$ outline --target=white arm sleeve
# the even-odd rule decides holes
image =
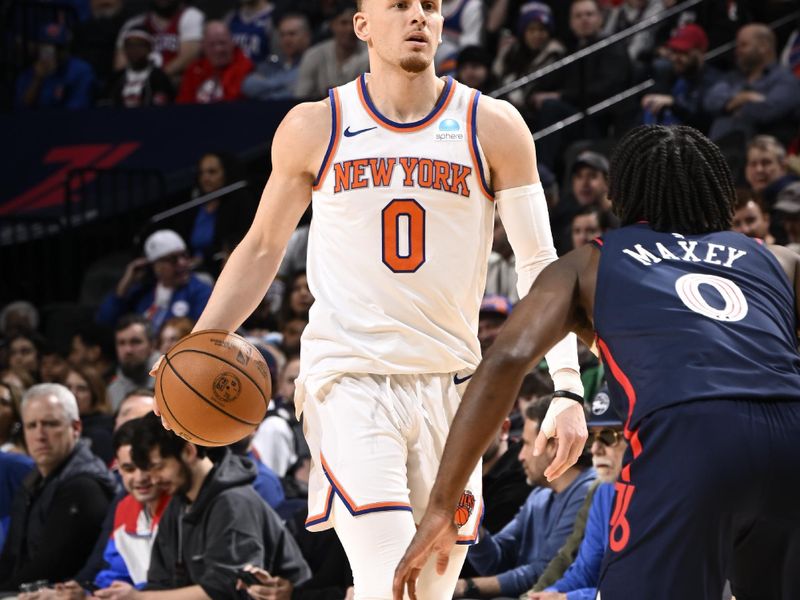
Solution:
[[[543,188],[540,182],[497,192],[495,197],[499,214],[515,256],[517,277],[517,287],[520,298],[525,296],[536,278],[543,269],[558,258],[553,243],[548,211]],[[571,332],[545,355],[550,373],[556,390],[566,390],[583,396],[583,387],[579,376],[580,370],[577,355],[577,337]]]

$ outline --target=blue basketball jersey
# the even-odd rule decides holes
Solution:
[[[270,53],[270,36],[272,29],[273,6],[269,6],[264,10],[249,18],[245,18],[240,10],[236,11],[230,18],[228,25],[235,43],[253,63],[257,64],[266,60]]]
[[[597,244],[601,251],[595,295],[594,323],[612,394],[619,405],[628,407],[626,428],[632,431],[643,417],[663,407],[701,399],[800,400],[800,356],[797,351],[794,290],[774,255],[757,241],[734,232],[718,232],[696,235],[685,235],[655,232],[646,224],[639,224],[608,232]]]

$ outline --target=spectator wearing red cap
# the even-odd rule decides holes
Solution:
[[[234,100],[242,98],[242,84],[245,78],[254,68],[253,64],[235,44],[228,26],[220,21],[209,21],[205,26],[202,46],[204,55],[188,66],[183,78],[177,100],[178,103],[193,103],[206,104]]]
[[[90,65],[84,61],[71,56],[68,48],[71,38],[70,33],[63,24],[51,23],[43,26],[39,33],[37,52],[37,59],[31,67],[21,73],[16,83],[15,105],[19,108],[50,108],[57,107],[73,109],[86,108],[92,104],[94,73]]]
[[[643,121],[648,124],[682,124],[692,126],[702,131],[708,131],[711,121],[710,115],[704,110],[703,99],[706,94],[720,79],[722,73],[705,63],[705,53],[708,48],[708,39],[704,30],[696,24],[688,24],[675,31],[666,44],[670,65],[670,69],[663,81],[657,83],[654,93],[647,94],[642,98]]]

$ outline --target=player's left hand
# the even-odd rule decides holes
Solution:
[[[443,575],[448,565],[450,553],[457,539],[457,531],[452,510],[433,510],[429,507],[417,529],[416,533],[395,571],[393,583],[393,600],[403,600],[407,588],[410,600],[417,600],[416,583],[422,569],[432,554],[436,553],[436,570],[439,575]]]

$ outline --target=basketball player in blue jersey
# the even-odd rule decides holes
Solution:
[[[720,599],[725,579],[730,578],[736,598],[800,599],[800,556],[786,549],[797,545],[800,514],[800,358],[796,349],[800,291],[800,256],[782,247],[766,247],[757,240],[729,231],[735,194],[729,170],[718,148],[693,128],[652,126],[634,129],[621,140],[611,164],[609,195],[624,227],[564,256],[545,270],[516,308],[475,374],[454,420],[425,517],[395,576],[395,598],[399,600],[406,585],[411,586],[428,556],[441,553],[440,568],[454,534],[449,517],[473,465],[510,409],[523,376],[552,344],[571,330],[598,348],[607,369],[610,392],[628,406],[624,432],[630,444],[618,482],[607,553],[601,571],[598,598],[605,600],[638,599],[703,600]],[[749,538],[763,541],[760,554],[749,547],[750,565],[739,560]],[[559,452],[547,475],[556,476],[566,464],[559,439]],[[562,427],[574,427],[569,413],[556,416],[556,438]],[[553,442],[540,434],[535,451]]]
[[[370,72],[330,92],[326,101],[296,105],[285,118],[273,139],[273,168],[252,227],[226,264],[196,329],[236,330],[262,299],[276,273],[289,238],[310,201],[315,213],[309,230],[307,278],[315,300],[302,340],[300,372],[295,399],[312,456],[307,527],[312,530],[334,527],[350,559],[357,600],[392,598],[392,575],[425,510],[449,425],[481,355],[476,330],[491,244],[494,213],[497,208],[516,256],[519,296],[524,296],[537,274],[556,258],[532,138],[521,116],[510,104],[489,98],[449,78],[437,78],[432,64],[444,24],[439,0],[362,0],[354,17],[354,33],[369,46]],[[423,598],[451,598],[468,545],[475,541],[482,510],[480,466],[476,460],[461,492],[461,508],[449,517],[459,525],[458,544],[452,550],[449,570],[440,578],[432,562],[421,574],[418,589]],[[569,334],[546,357],[558,396],[551,412],[571,415],[579,427],[559,432],[581,448],[587,436],[580,403],[582,393],[574,335]]]

